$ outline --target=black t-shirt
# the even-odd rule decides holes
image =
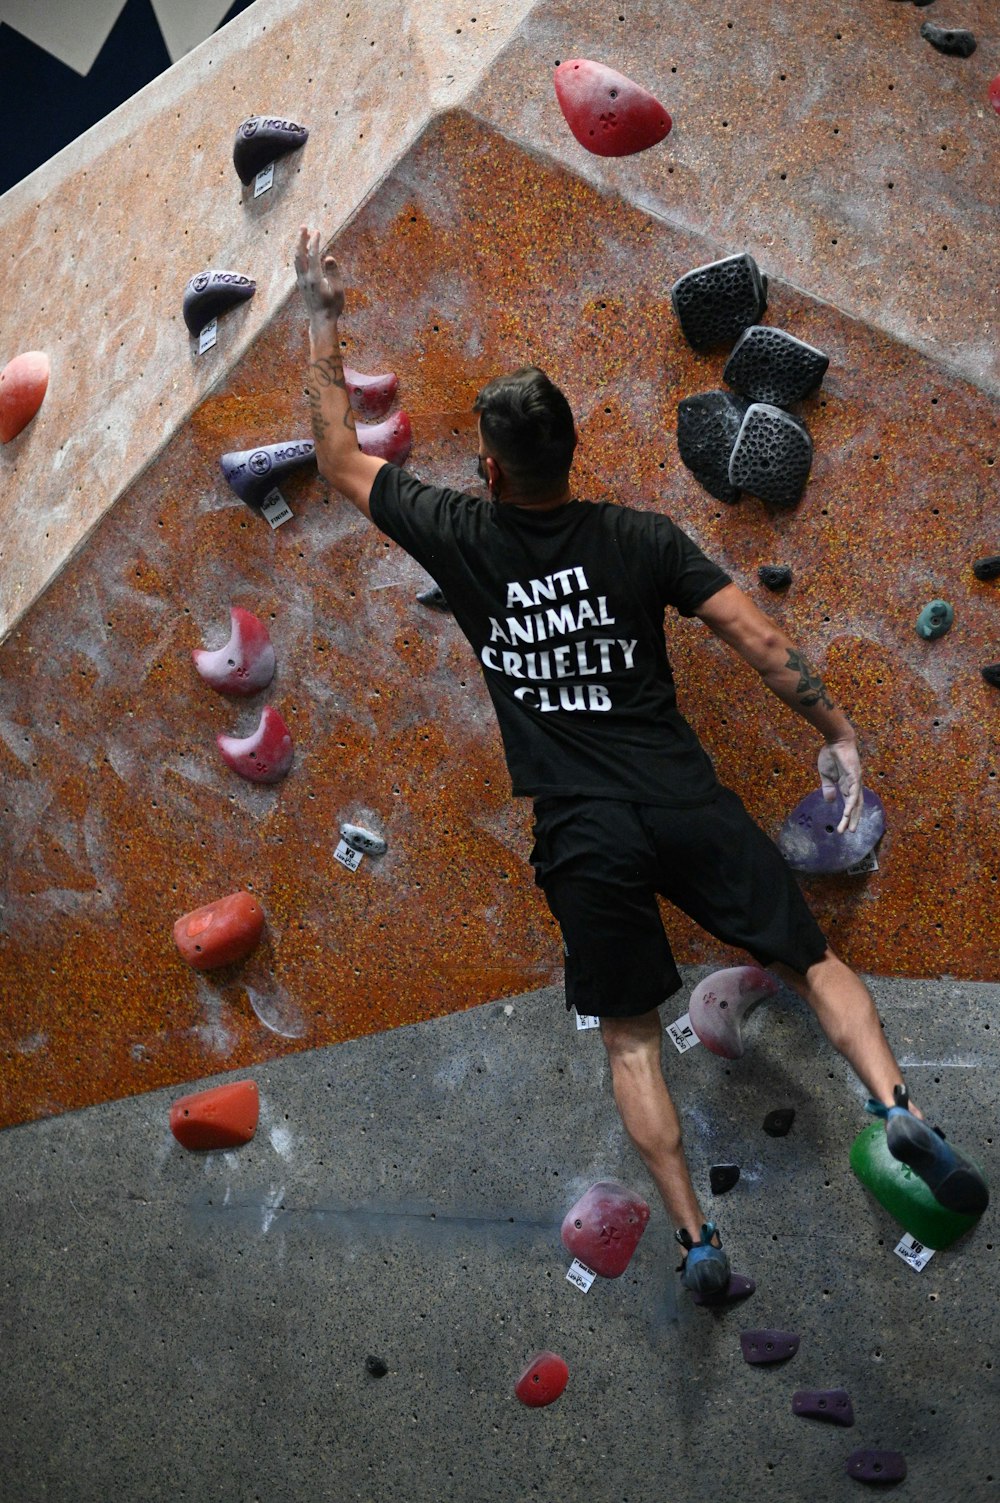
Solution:
[[[712,764],[678,707],[662,628],[667,604],[687,616],[731,580],[666,516],[607,503],[576,500],[541,514],[425,484],[389,463],[378,472],[371,494],[370,513],[378,528],[410,553],[436,580],[479,661],[496,711],[515,796],[585,795],[672,806],[691,806],[710,800],[718,788]]]

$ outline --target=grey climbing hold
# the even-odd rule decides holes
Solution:
[[[981,581],[989,581],[1000,576],[1000,554],[982,557],[973,564],[973,570],[975,577]]]
[[[429,608],[437,610],[443,613],[452,613],[451,608],[444,593],[439,586],[435,585],[429,589],[419,593],[416,598],[418,602]]]
[[[793,574],[790,566],[765,565],[758,568],[758,577],[763,585],[768,589],[775,592],[786,589],[792,582]]]
[[[765,403],[753,403],[747,411],[729,461],[729,480],[733,486],[746,491],[773,505],[786,508],[793,506],[799,501],[806,485],[813,457],[813,443],[804,422],[779,408]]]
[[[348,846],[357,851],[370,856],[381,856],[385,854],[388,848],[387,843],[384,838],[364,828],[351,824],[344,824],[341,828],[341,837]]]
[[[736,1185],[740,1177],[740,1167],[732,1164],[710,1166],[710,1186],[713,1194],[718,1195],[726,1193]]]
[[[723,372],[725,382],[749,401],[771,403],[783,407],[804,397],[819,386],[829,366],[829,356],[779,328],[756,325],[745,330],[731,353]]]
[[[853,1407],[849,1396],[844,1389],[834,1390],[801,1390],[794,1392],[792,1400],[792,1411],[795,1415],[813,1417],[843,1427],[853,1426],[854,1420]]]
[[[366,1369],[371,1376],[375,1378],[381,1378],[387,1375],[389,1370],[387,1363],[380,1357],[373,1355],[368,1355],[365,1362]]]
[[[677,436],[679,453],[682,461],[704,488],[715,498],[728,504],[735,504],[739,499],[739,490],[729,481],[729,461],[749,405],[744,399],[721,390],[714,390],[683,399],[678,405]]]
[[[311,439],[298,439],[245,451],[234,451],[221,456],[220,463],[225,479],[236,494],[251,507],[260,507],[269,492],[294,470],[315,463],[315,445]]]
[[[761,273],[752,256],[745,253],[694,268],[675,283],[671,291],[671,301],[685,336],[695,349],[706,349],[724,343],[732,343],[749,326],[757,323],[767,306],[767,279]]]
[[[800,1338],[797,1334],[766,1328],[745,1331],[740,1334],[741,1349],[746,1362],[752,1365],[765,1365],[786,1360],[795,1355],[799,1348]]]
[[[764,1132],[773,1137],[782,1137],[788,1135],[795,1118],[795,1110],[791,1108],[780,1108],[772,1111],[767,1114],[762,1124]]]
[[[792,870],[814,875],[844,872],[856,865],[873,849],[885,831],[885,811],[881,801],[872,789],[865,787],[863,791],[863,806],[856,830],[836,833],[845,808],[843,797],[838,791],[832,801],[826,802],[821,789],[816,789],[799,802],[785,819],[776,837],[776,843]]]
[[[977,42],[973,33],[967,30],[943,28],[926,21],[921,27],[921,35],[940,52],[965,58],[969,57],[976,51]]]
[[[986,666],[981,669],[981,674],[986,683],[991,686],[1000,688],[1000,663]]]
[[[256,284],[252,279],[236,272],[218,269],[209,269],[198,274],[187,283],[183,299],[183,317],[189,332],[196,338],[206,325],[232,307],[253,297],[256,290]]]
[[[902,1452],[872,1449],[860,1449],[851,1453],[845,1463],[845,1469],[849,1476],[861,1481],[881,1483],[899,1482],[907,1476],[906,1462]]]
[[[935,640],[945,634],[954,622],[954,608],[946,601],[938,599],[930,602],[920,612],[916,625],[917,634],[925,640]]]
[[[243,121],[237,130],[233,150],[233,162],[242,183],[248,186],[260,171],[281,156],[304,146],[309,133],[307,128],[289,120],[265,116],[253,116]]]

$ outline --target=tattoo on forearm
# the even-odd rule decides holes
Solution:
[[[332,355],[312,362],[309,367],[309,374],[312,379],[306,390],[310,405],[311,419],[315,439],[318,444],[329,432],[329,424],[322,414],[321,405],[321,390],[333,386],[344,392],[347,403],[343,418],[343,427],[356,432],[356,422],[347,391],[347,385],[342,361],[338,355]]]
[[[800,704],[807,708],[812,707],[819,703],[829,710],[834,708],[833,702],[819,673],[804,655],[795,650],[789,650],[786,667],[799,675],[795,691]]]

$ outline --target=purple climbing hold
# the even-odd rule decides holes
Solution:
[[[762,1124],[764,1132],[773,1137],[782,1137],[787,1136],[793,1124],[796,1114],[794,1108],[779,1108],[772,1111],[767,1114]]]
[[[250,300],[256,291],[256,282],[237,272],[215,269],[200,272],[189,281],[185,289],[183,301],[183,317],[189,332],[196,338],[207,324],[237,304]]]
[[[778,981],[759,966],[748,965],[719,970],[703,978],[692,992],[688,1009],[690,1023],[699,1039],[710,1051],[724,1058],[733,1059],[741,1057],[745,1051],[741,1031],[743,1021],[750,1010],[762,1000],[775,995],[780,989]]]
[[[693,1302],[700,1306],[715,1307],[726,1306],[751,1296],[756,1291],[756,1285],[753,1279],[743,1274],[731,1273],[728,1286],[724,1289],[715,1293],[692,1291]]]
[[[992,580],[1000,575],[1000,555],[991,555],[978,559],[973,565],[973,571],[977,579],[984,582]]]
[[[921,27],[921,35],[940,52],[965,58],[969,57],[976,51],[977,41],[972,31],[939,27],[930,22],[924,22]]]
[[[233,150],[233,162],[239,176],[244,185],[249,185],[260,171],[281,156],[304,146],[309,133],[307,128],[286,119],[266,116],[253,116],[242,122],[236,133]]]
[[[565,1215],[561,1230],[562,1241],[570,1252],[602,1277],[613,1278],[624,1273],[649,1220],[650,1207],[636,1194],[617,1182],[603,1181],[594,1184]]]
[[[311,439],[299,439],[271,445],[253,450],[231,452],[221,456],[220,463],[225,479],[236,494],[250,506],[259,507],[269,493],[291,472],[306,465],[315,463],[315,445]]]
[[[849,1396],[845,1390],[806,1390],[795,1391],[792,1400],[792,1410],[795,1415],[813,1417],[843,1427],[853,1426],[854,1420],[853,1407]]]
[[[821,789],[810,793],[787,816],[777,835],[777,844],[792,870],[812,875],[844,872],[859,862],[872,851],[885,830],[885,812],[881,800],[866,786],[863,791],[863,807],[856,831],[836,832],[845,807],[842,796],[838,791],[832,801],[826,802]]]
[[[746,1363],[753,1365],[765,1365],[787,1360],[796,1354],[799,1348],[800,1338],[797,1334],[773,1329],[756,1329],[742,1332],[740,1336],[741,1349]]]
[[[737,1185],[740,1178],[740,1167],[730,1163],[710,1166],[710,1187],[713,1194],[717,1195],[726,1193]]]
[[[902,1453],[895,1451],[872,1449],[860,1449],[851,1453],[844,1466],[849,1476],[861,1481],[880,1483],[892,1483],[904,1480],[907,1473],[906,1461]]]

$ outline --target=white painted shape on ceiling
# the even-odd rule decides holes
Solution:
[[[0,20],[84,76],[89,72],[125,6],[126,0],[0,0]]]
[[[233,0],[150,0],[172,61],[174,63],[213,34],[230,8]]]

